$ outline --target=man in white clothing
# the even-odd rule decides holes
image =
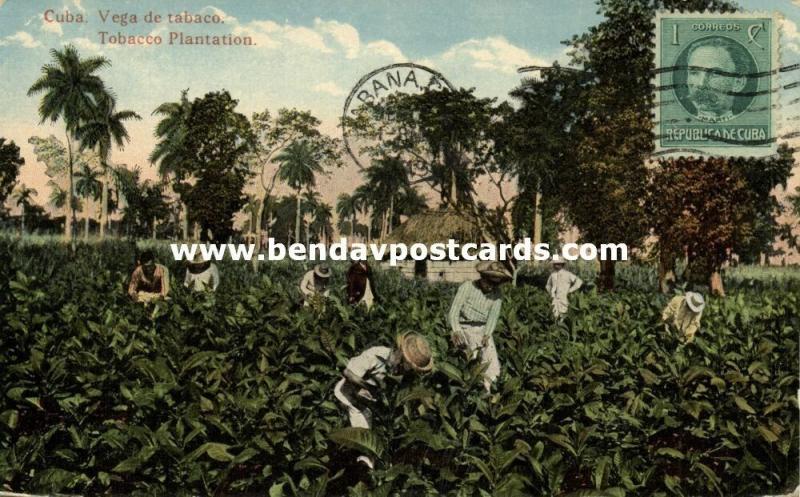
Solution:
[[[216,265],[210,260],[205,259],[200,253],[196,253],[194,257],[188,264],[184,282],[184,286],[196,291],[201,291],[208,290],[215,291],[219,285],[220,279],[219,271]]]
[[[484,373],[484,387],[489,393],[492,384],[500,374],[500,365],[493,337],[494,330],[499,319],[502,301],[498,286],[511,279],[511,274],[498,262],[482,262],[476,268],[480,276],[478,280],[465,282],[459,288],[449,311],[448,320],[451,330],[451,338],[455,346],[465,349],[469,358],[480,354],[482,364],[486,366]]]
[[[369,429],[371,421],[370,403],[375,402],[381,382],[387,374],[425,373],[433,369],[433,360],[431,350],[426,339],[420,335],[413,333],[404,333],[397,337],[395,349],[382,346],[371,347],[349,360],[343,373],[343,377],[334,387],[334,395],[347,409],[351,426]],[[366,456],[361,456],[357,459],[372,469],[375,461]]]
[[[330,270],[327,266],[319,265],[315,265],[313,269],[309,270],[303,277],[300,283],[300,290],[303,296],[305,306],[311,305],[312,300],[329,297],[330,292],[328,284],[331,274]]]
[[[546,290],[552,299],[552,309],[554,317],[560,321],[567,313],[569,305],[568,298],[569,294],[579,289],[583,283],[579,277],[563,268],[566,262],[557,254],[552,258],[553,271],[549,277],[546,286]]]

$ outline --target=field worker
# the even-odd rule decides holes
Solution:
[[[304,299],[304,305],[308,306],[314,298],[328,297],[330,293],[328,285],[331,274],[330,269],[326,266],[320,265],[316,265],[304,275],[300,283],[300,290]]]
[[[493,333],[499,318],[502,302],[498,287],[503,283],[511,280],[511,274],[498,262],[482,262],[475,266],[480,276],[478,280],[465,282],[460,286],[452,303],[448,316],[448,321],[451,328],[451,338],[455,346],[465,349],[469,357],[474,358],[480,351],[481,361],[486,367],[484,374],[484,385],[488,393],[492,384],[500,373],[500,365],[493,337]]]
[[[347,286],[346,288],[348,303],[352,305],[357,305],[364,302],[368,310],[372,305],[375,298],[374,291],[374,285],[372,281],[372,274],[371,269],[366,261],[355,261],[348,269],[346,275]]]
[[[208,290],[215,291],[220,283],[220,275],[217,266],[210,259],[205,259],[201,253],[195,253],[194,257],[188,264],[184,282],[184,286],[196,291],[201,291]]]
[[[675,327],[687,343],[692,342],[695,334],[700,326],[700,322],[705,303],[703,296],[695,292],[686,292],[685,295],[678,295],[672,298],[662,313],[662,321],[666,323],[667,327],[671,326]]]
[[[553,256],[552,263],[553,270],[546,283],[546,290],[552,299],[552,308],[553,314],[556,320],[561,320],[566,315],[569,305],[568,298],[569,294],[577,290],[582,286],[583,282],[578,276],[564,269],[565,261],[557,254]]]
[[[334,387],[334,396],[347,408],[350,426],[369,429],[371,422],[370,403],[375,402],[381,382],[387,374],[397,375],[406,373],[423,374],[432,370],[433,360],[430,346],[425,338],[415,333],[405,333],[397,336],[395,349],[383,346],[377,346],[366,349],[359,355],[349,360],[343,373],[343,377]],[[369,456],[359,456],[356,461],[362,462],[372,469],[375,463]]]
[[[168,269],[164,266],[155,262],[155,257],[152,250],[144,250],[139,256],[136,269],[132,273],[128,289],[129,296],[136,302],[147,302],[159,298],[165,298],[168,294],[170,289]]]

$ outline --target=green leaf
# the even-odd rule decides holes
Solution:
[[[0,416],[0,421],[11,429],[15,429],[18,423],[19,413],[17,410],[5,410]]]
[[[771,430],[767,427],[763,425],[759,425],[757,428],[758,431],[765,440],[769,443],[773,443],[778,441],[779,437]]]
[[[276,484],[278,483],[276,483],[271,486],[269,490],[269,497],[284,497],[284,494],[283,487],[285,483]]]
[[[329,438],[336,443],[363,453],[380,457],[383,451],[383,447],[381,441],[373,432],[365,428],[347,427],[334,430],[329,434]]]
[[[685,459],[685,455],[680,451],[676,449],[668,447],[662,447],[657,450],[655,454],[658,455],[662,455],[670,457],[677,459]]]
[[[748,403],[745,399],[740,396],[734,396],[734,400],[737,406],[742,410],[750,414],[756,414],[756,412]]]

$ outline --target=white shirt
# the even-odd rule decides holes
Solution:
[[[568,309],[568,294],[578,289],[582,286],[582,280],[572,273],[564,269],[552,272],[546,284],[546,290],[552,299],[553,312],[556,317],[566,313]]]
[[[219,270],[215,264],[211,263],[209,267],[205,271],[198,273],[193,273],[187,269],[184,284],[185,286],[197,291],[202,291],[210,288],[213,292],[218,287],[220,280]]]
[[[352,373],[362,379],[364,383],[373,386],[378,386],[378,381],[382,380],[386,376],[388,369],[388,362],[393,350],[388,347],[380,346],[376,346],[367,349],[357,356],[350,359],[345,367]]]
[[[327,287],[317,287],[313,269],[305,273],[300,284],[300,290],[303,296],[307,298],[316,294],[320,294],[325,297],[329,296],[330,291]]]

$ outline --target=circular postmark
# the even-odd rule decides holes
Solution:
[[[675,61],[675,66],[681,68],[674,73],[674,90],[676,98],[682,107],[697,120],[712,123],[724,122],[732,120],[747,110],[753,101],[758,87],[758,78],[754,77],[758,71],[757,64],[752,54],[738,41],[725,36],[713,35],[696,39],[685,47],[678,55]]]
[[[352,89],[345,102],[342,117],[342,127],[343,141],[347,152],[360,169],[364,169],[357,155],[352,149],[346,119],[353,111],[363,104],[376,101],[392,93],[419,93],[427,89],[446,89],[455,90],[452,84],[439,72],[430,68],[414,63],[408,62],[388,65],[372,71],[361,78]]]

